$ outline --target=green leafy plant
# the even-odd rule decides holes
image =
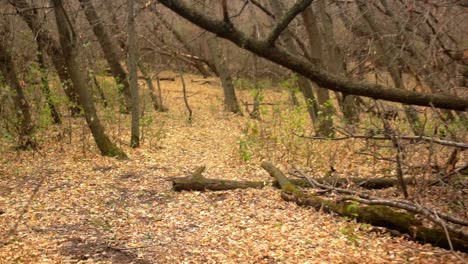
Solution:
[[[241,160],[245,162],[251,160],[252,157],[252,153],[250,149],[252,142],[251,140],[247,139],[245,135],[243,134],[240,139],[239,142],[239,151]]]
[[[358,236],[355,234],[354,230],[351,226],[347,226],[343,228],[342,228],[339,230],[342,235],[344,235],[348,243],[353,245],[355,246],[359,246]]]

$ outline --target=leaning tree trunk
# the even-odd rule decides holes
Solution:
[[[151,7],[151,9],[153,13],[161,23],[174,37],[182,46],[182,47],[185,51],[186,52],[190,54],[194,54],[198,56],[192,47],[187,42],[182,35],[159,11],[155,1],[154,3]],[[205,67],[201,61],[195,60],[193,63],[194,67],[201,73],[204,78],[208,77],[210,75],[209,72]]]
[[[324,59],[320,33],[316,18],[314,13],[312,7],[308,7],[301,13],[304,23],[310,46],[310,54],[314,62],[324,65],[323,60]],[[319,122],[318,127],[317,134],[328,137],[332,136],[334,132],[332,128],[333,126],[333,119],[334,109],[330,97],[328,90],[317,86],[316,88],[319,107],[319,111],[320,115],[318,116]]]
[[[138,87],[137,64],[137,49],[135,24],[134,15],[134,4],[133,0],[127,0],[128,24],[128,57],[129,77],[130,89],[132,102],[131,107],[131,139],[130,143],[131,147],[136,148],[140,146],[139,117],[139,94]]]
[[[42,50],[38,50],[38,54],[37,55],[38,59],[38,63],[41,74],[41,88],[44,95],[46,99],[47,105],[49,108],[52,119],[54,124],[61,124],[62,122],[61,118],[56,105],[51,95],[51,94],[48,77],[48,73],[47,68],[45,62],[45,55],[43,51]]]
[[[319,106],[318,108],[317,100],[313,92],[312,84],[308,79],[301,75],[299,75],[298,84],[300,88],[306,102],[307,110],[313,124],[315,125],[319,123],[318,116],[318,112]],[[282,38],[288,51],[294,54],[299,54],[298,50],[289,30],[286,29],[285,33],[284,33]],[[284,7],[279,0],[269,0],[270,4],[273,11],[276,17],[280,18],[283,14]]]
[[[426,40],[428,45],[421,45],[419,41],[417,46],[413,35],[417,31],[414,27],[414,23],[409,22],[405,23],[394,13],[387,0],[381,0],[380,2],[384,8],[386,13],[392,20],[396,27],[396,32],[402,37],[398,38],[401,46],[405,46],[410,56],[401,59],[412,69],[412,70],[418,77],[423,79],[427,84],[433,93],[445,93],[441,90],[444,86],[442,83],[443,78],[438,70],[436,70],[434,66],[430,67],[421,67],[421,65],[426,65],[428,58],[424,57],[422,51],[430,48],[429,45],[433,45],[433,36],[428,32],[421,32],[420,34],[426,33]],[[440,110],[448,119],[453,121],[456,118],[452,111],[448,110]]]
[[[398,49],[392,45],[391,40],[384,39],[384,35],[382,30],[375,20],[375,17],[369,7],[367,2],[360,0],[358,2],[358,7],[364,19],[370,27],[372,35],[377,35],[378,43],[378,52],[380,56],[382,56],[383,61],[386,65],[389,73],[393,81],[396,88],[401,89],[405,89],[405,85],[403,80],[402,73],[397,64],[400,60],[397,53]],[[416,110],[413,106],[409,105],[404,105],[405,114],[408,120],[415,135],[422,135],[423,131],[422,130],[420,121]]]
[[[18,80],[16,70],[10,53],[8,49],[5,45],[5,41],[0,41],[0,71],[9,85],[13,92],[13,100],[15,105],[19,127],[18,131],[19,137],[18,148],[23,149],[34,149],[38,146],[33,136],[34,131],[34,127],[31,116],[30,110],[30,106],[26,98],[22,87]]]
[[[91,94],[87,87],[86,80],[82,70],[79,66],[78,59],[78,42],[74,33],[73,26],[70,21],[63,6],[62,0],[51,0],[54,10],[60,41],[65,62],[75,89],[78,95],[79,102],[84,111],[84,115],[88,125],[92,133],[96,143],[103,156],[114,156],[120,158],[127,158],[126,154],[111,141],[105,133],[104,128],[99,120]]]
[[[222,48],[219,47],[219,44],[216,36],[210,34],[206,39],[210,54],[211,60],[215,66],[221,80],[222,85],[224,94],[224,104],[225,110],[234,113],[240,114],[241,112],[238,102],[233,83],[231,75],[226,62],[223,55]]]
[[[131,109],[132,101],[131,93],[130,88],[129,79],[120,61],[120,57],[116,47],[110,37],[105,27],[99,17],[93,5],[90,0],[79,0],[88,21],[91,26],[96,37],[97,38],[103,52],[105,58],[110,68],[112,74],[115,80],[118,85],[120,94],[123,98],[123,109],[121,106],[121,112],[127,113]]]
[[[38,15],[37,10],[30,5],[26,0],[10,0],[10,3],[14,6],[18,13],[23,19],[36,37],[36,41],[40,51],[46,51],[52,62],[56,70],[62,86],[67,97],[70,102],[69,108],[72,116],[78,116],[81,111],[78,105],[78,99],[70,80],[70,76],[66,68],[66,65],[59,45],[52,35],[43,24]]]
[[[154,109],[158,112],[163,112],[167,111],[167,109],[164,105],[162,101],[162,96],[161,92],[160,85],[159,77],[157,77],[157,84],[158,88],[156,92],[156,90],[153,83],[153,79],[152,77],[144,65],[140,62],[137,67],[141,70],[140,71],[144,78],[150,92],[150,98],[151,98]]]
[[[335,40],[333,22],[331,16],[327,13],[326,8],[327,0],[318,0],[317,3],[317,12],[321,21],[321,24],[323,28],[321,36],[323,37],[324,43],[326,43],[325,47],[327,51],[327,57],[324,61],[324,64],[329,71],[334,74],[339,75],[345,75],[345,71],[344,67],[345,63],[341,52]],[[353,124],[358,122],[358,116],[359,114],[357,106],[356,108],[357,97],[352,95],[342,94],[342,98],[339,102],[343,115],[345,119],[348,124]]]

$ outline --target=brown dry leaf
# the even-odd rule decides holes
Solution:
[[[222,93],[218,86],[189,84],[190,102],[194,110],[194,122],[188,125],[181,98],[180,82],[163,83],[163,94],[170,111],[166,113],[154,113],[148,105],[146,114],[154,120],[150,127],[144,127],[145,135],[141,149],[132,149],[127,146],[129,122],[128,116],[120,116],[119,122],[104,118],[110,135],[125,149],[132,159],[124,161],[99,156],[89,134],[85,145],[78,133],[83,130],[83,121],[72,119],[72,144],[46,139],[40,153],[3,151],[0,156],[0,209],[4,212],[0,216],[0,263],[305,263],[458,263],[468,255],[458,253],[458,258],[448,251],[360,228],[360,224],[285,202],[281,198],[278,190],[271,188],[217,192],[171,192],[169,178],[186,175],[198,165],[207,166],[204,176],[211,178],[268,181],[270,176],[259,167],[260,160],[267,159],[284,166],[291,164],[306,166],[308,154],[315,174],[322,175],[328,171],[330,158],[336,160],[337,176],[373,176],[387,165],[379,162],[372,164],[368,157],[356,156],[352,151],[361,147],[360,143],[328,142],[313,142],[291,136],[293,128],[286,118],[291,110],[285,105],[277,109],[269,109],[262,122],[222,112]],[[238,145],[246,130],[257,130],[249,146],[252,157],[247,161],[242,161]],[[287,102],[287,95],[283,92],[267,91],[265,102]],[[437,187],[421,200],[434,202],[431,195],[444,198],[437,202],[443,207],[446,191]],[[249,91],[242,91],[240,97],[250,101]],[[392,196],[395,190],[388,189],[379,194]],[[414,159],[422,159],[423,154],[418,155]]]

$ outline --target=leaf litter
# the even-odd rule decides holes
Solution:
[[[219,86],[190,84],[188,88],[192,96],[188,99],[194,110],[194,121],[189,125],[181,99],[180,84],[176,82],[163,82],[164,99],[171,111],[164,113],[154,113],[148,104],[145,115],[153,117],[151,126],[144,128],[145,134],[141,149],[128,148],[129,118],[121,115],[121,124],[116,124],[114,120],[105,120],[108,132],[125,150],[131,158],[123,161],[100,156],[89,135],[83,144],[83,122],[72,119],[72,143],[45,138],[40,152],[14,152],[5,142],[0,143],[3,149],[0,161],[0,263],[457,263],[468,256],[458,252],[458,257],[448,250],[416,243],[405,238],[392,236],[389,232],[282,201],[279,190],[271,188],[225,191],[221,192],[171,192],[171,177],[188,175],[196,166],[205,165],[207,169],[203,176],[211,178],[270,181],[269,175],[258,166],[264,158],[286,168],[288,164],[298,164],[306,167],[303,152],[293,152],[294,145],[288,145],[285,139],[274,139],[251,147],[252,158],[244,162],[239,156],[239,141],[246,132],[246,127],[256,123],[247,117],[228,114],[222,111],[222,94]],[[352,148],[341,142],[309,142],[308,149],[312,154],[313,173],[322,174],[328,170],[330,157],[340,161],[335,165],[343,175],[375,176],[375,166],[366,166],[370,161],[341,150]],[[265,101],[284,102],[288,99],[286,93],[273,90],[267,92]],[[266,109],[264,122],[268,123],[278,109]],[[240,91],[240,97],[245,100],[252,100],[248,91]],[[57,127],[46,133],[58,134],[63,127]],[[384,192],[397,192],[391,189]]]

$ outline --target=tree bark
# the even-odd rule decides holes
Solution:
[[[324,66],[325,64],[327,70],[332,73],[338,75],[345,76],[345,71],[344,67],[345,63],[341,51],[338,46],[335,40],[333,22],[331,16],[327,13],[326,8],[327,0],[317,0],[317,13],[320,20],[323,28],[322,33],[323,42],[326,43],[325,47],[327,51],[327,57],[324,61]],[[346,94],[342,94],[342,99],[338,100],[346,122],[349,124],[353,124],[359,122],[358,118],[359,112],[356,106],[356,96]]]
[[[221,80],[224,96],[224,107],[226,111],[238,114],[241,114],[241,112],[238,101],[233,84],[231,75],[226,62],[224,58],[222,50],[219,46],[219,44],[216,36],[210,35],[206,37],[207,43],[211,60],[215,66]]]
[[[31,117],[30,106],[27,100],[22,87],[17,77],[15,66],[13,62],[9,48],[5,45],[6,41],[2,40],[0,43],[0,71],[13,91],[12,97],[15,105],[19,127],[18,131],[19,137],[18,148],[24,150],[37,148],[37,144],[34,138],[34,125]]]
[[[25,0],[10,0],[10,2],[15,8],[19,14],[23,19],[36,37],[36,41],[40,50],[46,52],[51,59],[56,70],[62,86],[67,97],[71,104],[69,107],[72,116],[78,116],[81,111],[78,105],[79,105],[77,95],[73,87],[69,73],[67,70],[63,55],[58,42],[53,38],[51,33],[42,25],[38,16],[36,9]]]
[[[181,44],[185,51],[189,53],[190,54],[194,54],[198,55],[194,50],[187,42],[179,31],[171,25],[157,9],[157,8],[156,4],[153,4],[151,8],[154,14],[162,24],[175,38]],[[195,60],[193,64],[193,65],[200,73],[206,79],[209,75],[210,76],[209,72],[201,62]]]
[[[322,39],[317,20],[312,7],[309,7],[301,14],[303,19],[310,46],[310,54],[312,60],[319,64],[324,65],[324,57],[322,44],[321,39]],[[332,102],[330,98],[329,91],[323,88],[316,85],[315,89],[317,94],[318,106],[319,107],[318,112],[319,113],[318,118],[319,122],[317,131],[315,132],[319,135],[328,137],[332,137],[334,133],[333,126],[333,119],[334,110]]]
[[[432,36],[423,30],[418,34],[428,34],[423,38],[430,43],[421,48],[416,45],[413,34],[416,34],[418,30],[414,29],[414,24],[409,21],[404,24],[396,15],[390,7],[388,2],[385,0],[380,1],[385,10],[386,14],[388,15],[396,26],[396,33],[401,36],[398,40],[402,42],[400,45],[404,46],[408,49],[410,58],[402,57],[402,61],[415,73],[415,77],[423,79],[433,93],[443,93],[444,91],[440,89],[444,86],[441,81],[443,78],[440,73],[433,68],[427,67],[427,57],[423,56],[422,50],[429,48],[428,46],[433,45],[432,39],[434,37],[442,43],[439,36]],[[449,110],[442,110],[448,119],[453,120],[455,119],[455,115]],[[425,67],[421,67],[421,65],[425,65]]]
[[[121,158],[127,158],[126,154],[111,141],[105,133],[104,128],[99,120],[91,94],[86,85],[86,79],[81,68],[79,67],[78,58],[78,49],[76,36],[73,28],[63,6],[62,0],[51,0],[55,14],[59,35],[60,42],[62,47],[63,58],[78,96],[79,104],[83,108],[86,121],[93,135],[95,141],[102,155],[107,156],[111,156]]]
[[[362,0],[358,0],[358,7],[361,12],[362,16],[369,26],[371,31],[371,35],[376,35],[378,44],[378,49],[377,49],[382,61],[386,66],[396,88],[404,90],[405,86],[403,79],[402,72],[399,68],[398,62],[401,61],[398,54],[396,52],[396,47],[392,46],[391,40],[385,39],[382,29],[380,28],[375,19],[375,17],[369,7],[367,2]],[[408,120],[415,135],[422,135],[423,133],[420,120],[414,107],[410,105],[404,105],[405,114]]]
[[[365,205],[354,202],[336,201],[321,198],[315,195],[306,194],[295,187],[280,170],[270,163],[263,161],[262,166],[271,176],[275,178],[281,187],[282,191],[281,196],[285,201],[294,202],[299,205],[310,207],[330,213],[335,213],[339,215],[355,219],[360,222],[365,222],[377,226],[393,229],[405,234],[409,234],[412,239],[425,243],[430,243],[438,247],[450,248],[450,243],[446,237],[446,233],[443,229],[435,227],[429,228],[423,225],[413,214],[405,212],[397,211],[388,206],[376,205]],[[457,250],[468,252],[468,238],[460,233],[455,233],[448,231],[452,245]]]
[[[94,7],[90,0],[79,0],[79,1],[88,21],[91,26],[96,37],[97,38],[103,52],[105,58],[110,68],[112,74],[118,86],[119,91],[123,97],[124,108],[120,108],[124,113],[128,113],[129,110],[131,110],[132,100],[130,88],[129,79],[120,61],[120,56],[118,52],[117,47],[115,46]]]
[[[127,0],[128,28],[128,60],[127,64],[129,69],[129,79],[131,98],[131,138],[130,145],[132,148],[136,148],[140,146],[139,115],[139,94],[138,87],[137,64],[137,43],[135,26],[134,9],[134,0]]]
[[[44,95],[46,99],[47,105],[49,108],[52,119],[54,124],[61,124],[62,122],[60,114],[58,111],[57,107],[51,95],[50,86],[49,88],[48,71],[46,66],[44,50],[43,51],[39,49],[37,55],[39,68],[41,73],[41,88]]]
[[[173,190],[178,191],[188,190],[197,191],[207,191],[205,190],[217,191],[252,188],[262,188],[266,186],[280,187],[276,181],[238,181],[189,176],[190,177],[177,177],[172,179]],[[314,178],[314,180],[321,184],[325,184],[337,187],[341,187],[349,185],[353,185],[368,189],[383,189],[393,187],[398,185],[398,180],[391,178],[378,178],[374,179],[362,178],[347,178],[325,177],[323,178]],[[289,178],[288,180],[297,186],[304,187],[314,187],[305,179],[297,179]],[[414,178],[406,178],[405,183],[414,183]]]
[[[313,92],[311,81],[310,81],[302,75],[299,75],[298,84],[305,99],[309,116],[311,120],[314,125],[318,124],[319,120],[318,119],[318,111],[319,107],[318,106],[317,101]],[[294,54],[299,54],[298,50],[290,33],[287,29],[282,38],[285,44],[288,51]],[[275,15],[275,17],[280,17],[283,15],[283,11],[284,7],[279,0],[270,0],[270,4]]]

